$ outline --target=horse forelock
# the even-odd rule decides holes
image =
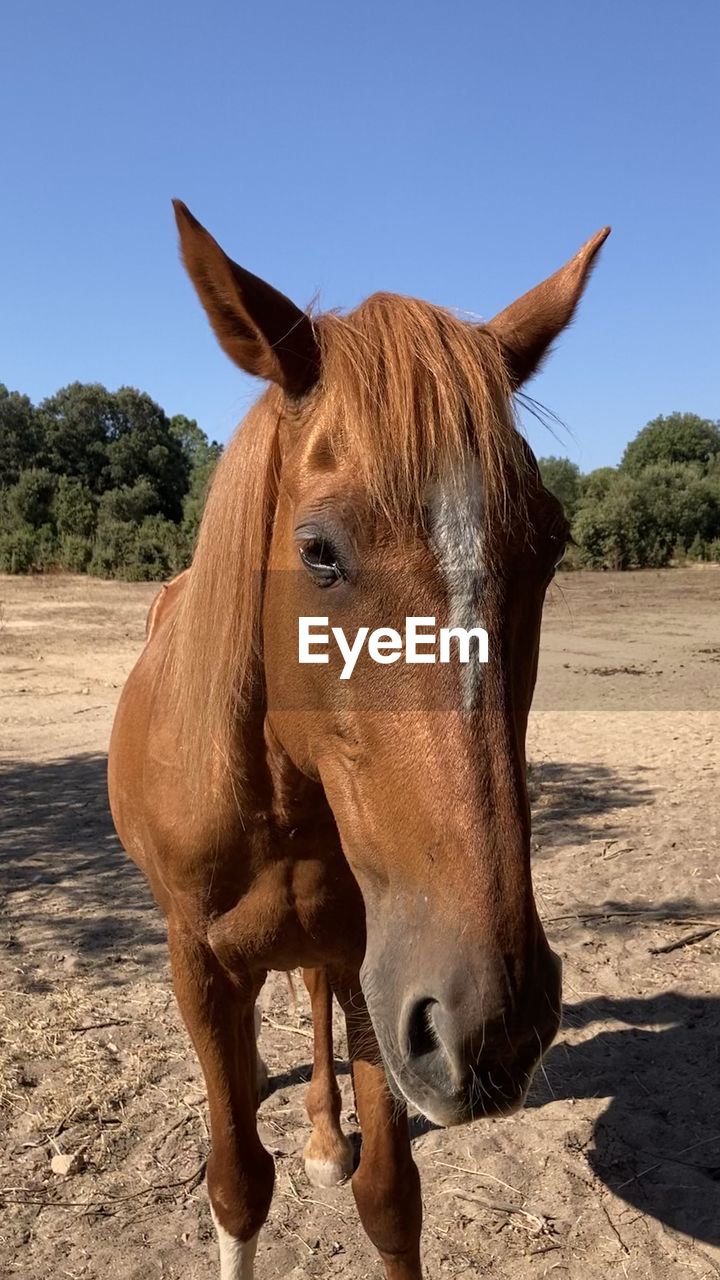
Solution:
[[[340,457],[347,458],[369,497],[396,520],[409,520],[423,511],[428,486],[453,474],[464,475],[470,457],[478,458],[483,480],[486,535],[491,540],[513,511],[516,516],[522,503],[526,461],[523,442],[515,423],[512,396],[501,348],[492,330],[466,322],[444,309],[416,299],[378,292],[346,316],[329,313],[317,319],[316,330],[322,349],[322,388],[332,408],[327,415],[330,442]]]

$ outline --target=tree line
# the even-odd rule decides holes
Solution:
[[[192,420],[182,415],[170,417],[146,394],[130,387],[111,392],[101,385],[73,383],[35,406],[27,396],[0,385],[0,572],[19,573],[59,570],[135,580],[166,580],[190,562],[209,482],[222,449]],[[583,474],[568,458],[546,457],[538,462],[545,484],[564,503],[574,539],[566,559],[567,567],[630,569],[687,560],[720,562],[720,424],[691,414],[676,413],[650,421],[627,447],[619,465]]]
[[[210,441],[194,420],[181,415],[170,417],[146,394],[130,387],[111,392],[99,384],[72,383],[36,406],[27,396],[0,385],[0,572],[19,573],[60,570],[133,580],[166,580],[189,563],[210,479],[222,447]]]
[[[571,523],[573,542],[566,557],[567,567],[626,569],[663,566],[686,561],[720,561],[720,424],[693,414],[676,412],[650,421],[627,446],[618,467],[603,467],[584,475],[569,459],[554,457],[539,459],[544,484],[562,501]]]

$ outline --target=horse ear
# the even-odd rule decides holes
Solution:
[[[310,390],[319,377],[320,353],[310,318],[289,299],[264,281],[233,262],[181,201],[173,200],[183,261],[221,346],[228,356],[245,371],[277,383],[291,396],[299,396]]]
[[[605,227],[594,235],[580,250],[577,255],[542,283],[518,299],[492,319],[486,327],[498,337],[503,349],[512,385],[517,388],[537,371],[550,345],[571,320],[579,302],[600,249],[610,232],[610,227]]]

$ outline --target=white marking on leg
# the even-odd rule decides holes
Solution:
[[[449,596],[449,626],[470,629],[478,624],[477,579],[483,565],[483,492],[479,461],[470,457],[462,469],[433,485],[429,498],[431,534],[431,547],[438,559]],[[463,693],[463,707],[466,712],[472,710],[476,702],[482,668],[479,661],[471,661],[462,667],[460,676]]]
[[[253,1280],[254,1274],[254,1262],[259,1236],[259,1232],[247,1242],[243,1242],[226,1231],[219,1222],[211,1204],[211,1213],[218,1237],[220,1256],[220,1280]]]

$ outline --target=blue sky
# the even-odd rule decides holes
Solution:
[[[140,386],[168,409],[195,417],[210,435],[225,440],[256,394],[257,385],[234,368],[216,345],[178,261],[170,198],[179,195],[236,259],[304,304],[318,292],[323,306],[350,306],[377,288],[413,294],[488,317],[563,262],[602,224],[614,225],[578,319],[529,391],[566,421],[571,433],[558,442],[532,424],[528,433],[538,453],[565,452],[585,469],[617,461],[626,442],[650,417],[679,408],[719,418],[720,197],[718,61],[720,10],[716,0],[608,0],[602,5],[553,0],[337,3],[124,0],[120,6],[79,0],[11,0],[4,10],[0,119],[3,190],[0,202],[0,380],[39,399],[73,379]]]

